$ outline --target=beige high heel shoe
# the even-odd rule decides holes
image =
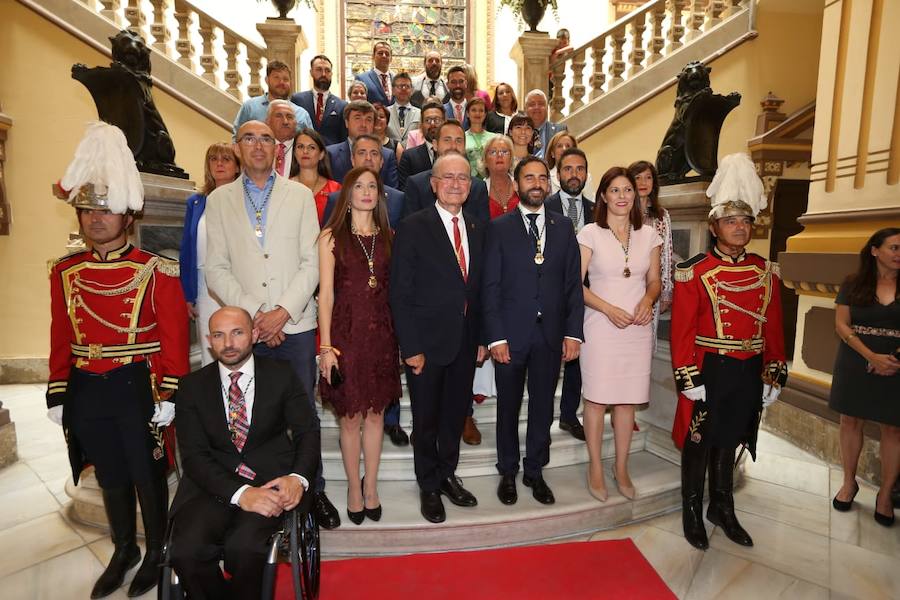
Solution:
[[[596,488],[591,485],[590,468],[588,468],[587,477],[587,486],[590,494],[596,499],[601,502],[605,503],[608,499],[608,492],[605,487],[603,488]]]
[[[624,497],[629,500],[634,500],[636,493],[635,487],[633,485],[629,486],[622,485],[615,476],[615,472],[613,472],[613,478],[618,491]]]

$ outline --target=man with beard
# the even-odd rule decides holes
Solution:
[[[405,191],[407,179],[412,176],[430,169],[434,161],[435,156],[434,143],[438,130],[445,120],[445,113],[442,105],[436,102],[430,101],[422,105],[420,118],[424,125],[422,129],[425,142],[411,149],[406,150],[401,157],[398,169],[399,189]]]
[[[185,377],[177,405],[178,439],[184,472],[172,506],[171,563],[191,599],[259,598],[270,536],[282,526],[281,512],[295,508],[305,496],[316,471],[320,454],[320,437],[318,421],[303,386],[286,363],[252,353],[259,334],[248,312],[241,308],[228,306],[218,310],[210,317],[208,342],[217,361]],[[216,546],[224,549],[224,567],[231,577],[224,579]]]
[[[291,94],[291,70],[286,64],[280,61],[274,60],[267,63],[266,78],[267,92],[263,95],[251,98],[245,101],[241,107],[235,119],[232,132],[235,140],[238,129],[245,123],[252,120],[265,122],[268,114],[269,103],[275,99],[288,100]],[[308,111],[294,104],[295,118],[297,130],[307,127],[313,127]]]
[[[458,120],[462,125],[464,130],[467,130],[469,124],[466,112],[466,94],[468,87],[468,78],[467,73],[464,67],[459,65],[450,68],[447,75],[449,91],[449,99],[444,105],[446,118]]]
[[[421,117],[421,109],[409,103],[412,89],[410,76],[404,72],[394,76],[395,103],[387,108],[389,115],[387,134],[389,138],[405,146],[407,142],[408,133],[419,128]]]
[[[442,58],[439,52],[433,50],[426,53],[424,60],[425,72],[416,76],[412,81],[413,93],[411,99],[411,103],[415,106],[422,108],[423,104],[430,99],[437,98],[442,104],[450,91],[441,76],[442,66]]]
[[[387,106],[393,103],[392,79],[394,74],[389,71],[392,58],[392,48],[385,40],[374,43],[372,59],[373,63],[373,68],[356,76],[355,79],[363,82],[367,89],[367,99],[371,104],[378,103]]]
[[[548,103],[546,95],[541,89],[534,89],[527,93],[524,101],[525,107],[525,112],[532,120],[534,124],[534,129],[537,134],[534,146],[534,156],[543,157],[546,148],[551,138],[560,131],[567,130],[567,125],[555,123],[548,120]]]
[[[586,156],[583,151],[577,148],[569,148],[563,152],[557,164],[561,190],[547,199],[545,203],[548,210],[568,216],[574,227],[576,235],[586,224],[593,223],[594,203],[582,194],[588,175],[588,165]],[[581,402],[582,383],[581,378],[580,361],[576,359],[565,363],[563,375],[563,383],[560,404],[559,427],[579,440],[585,441],[584,429],[576,414]]]
[[[542,468],[549,463],[550,433],[560,360],[573,361],[578,357],[583,336],[584,302],[581,277],[580,251],[571,221],[545,208],[544,202],[549,192],[549,168],[540,158],[526,157],[517,166],[514,173],[515,186],[520,200],[518,208],[491,221],[487,237],[483,285],[484,335],[494,361],[497,392],[497,466],[501,479],[496,493],[503,504],[510,505],[517,501],[516,478],[520,461],[518,421],[526,380],[529,399],[523,484],[531,488],[533,497],[542,504],[553,504],[556,498],[542,476]]]
[[[326,146],[343,142],[347,137],[347,132],[343,116],[343,112],[347,103],[330,92],[330,88],[332,81],[332,62],[327,56],[317,55],[310,61],[310,71],[314,89],[294,94],[290,101],[306,110],[312,117],[313,127],[322,137]]]
[[[333,179],[342,183],[344,177],[352,169],[352,145],[359,136],[372,134],[374,129],[375,111],[374,107],[367,101],[359,100],[349,102],[344,109],[344,119],[348,134],[346,140],[326,147]],[[396,153],[386,148],[381,148],[383,160],[380,176],[384,185],[396,187],[398,180]]]

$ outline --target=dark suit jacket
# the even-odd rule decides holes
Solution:
[[[490,112],[487,114],[484,127],[488,131],[499,134],[506,135],[505,124],[506,122],[504,117],[495,110]]]
[[[561,194],[557,192],[546,199],[544,204],[548,210],[564,215],[568,215],[568,201],[565,207],[562,205]],[[582,208],[584,212],[584,224],[586,225],[593,222],[594,211],[595,203],[582,195]]]
[[[444,104],[445,114],[447,119],[456,119],[456,115],[454,109],[450,100],[447,100]],[[464,130],[467,130],[469,127],[469,121],[464,110],[463,115],[462,125]]]
[[[349,139],[340,143],[327,146],[326,151],[329,157],[333,179],[342,183],[345,176],[352,169],[351,156],[351,149]],[[384,185],[396,188],[398,180],[396,154],[394,151],[381,147],[383,163],[380,175]]]
[[[176,407],[178,445],[182,456],[183,474],[172,507],[172,514],[188,500],[200,494],[207,494],[227,506],[236,491],[245,484],[259,486],[275,478],[296,472],[313,484],[320,457],[320,436],[318,420],[305,396],[302,386],[287,362],[255,356],[255,395],[248,437],[242,451],[238,452],[231,439],[226,417],[217,361],[181,379]],[[242,461],[258,474],[253,483],[238,476],[235,470]]]
[[[389,222],[392,229],[396,229],[403,216],[405,201],[405,197],[403,193],[396,189],[385,185],[384,189],[387,197],[387,206]],[[340,191],[336,191],[329,194],[323,214],[323,223],[327,223],[337,201]]]
[[[323,138],[326,146],[342,142],[347,139],[347,132],[343,112],[347,103],[343,100],[330,93],[325,101],[322,120],[319,126],[315,125],[315,94],[313,90],[296,93],[291,97],[291,101],[305,109],[309,114],[315,129]]]
[[[422,353],[426,355],[426,366],[430,360],[439,365],[449,365],[458,354],[463,343],[467,340],[474,345],[479,338],[480,314],[480,287],[486,227],[484,223],[465,215],[465,220],[469,250],[469,264],[467,281],[463,279],[453,246],[435,207],[431,206],[402,220],[395,234],[392,251],[390,286],[390,303],[402,358],[407,358]]]
[[[380,76],[376,73],[374,69],[358,74],[355,79],[362,81],[367,87],[367,98],[370,103],[380,102],[383,106],[388,106],[393,103],[393,99],[389,101],[383,89]]]
[[[405,211],[404,215],[407,216],[424,208],[433,206],[436,200],[431,184],[432,169],[412,176],[407,179],[405,192],[406,196]],[[487,187],[481,179],[472,177],[470,191],[464,207],[465,212],[486,224],[490,219],[490,211]]]
[[[543,333],[548,344],[554,348],[560,347],[565,336],[583,340],[584,301],[581,277],[580,251],[571,222],[568,218],[546,209],[544,234],[546,242],[543,265],[534,263],[535,249],[533,240],[525,226],[521,211],[517,209],[492,220],[488,228],[482,296],[485,340],[489,343],[507,339],[511,352],[524,352],[530,347],[538,313],[541,313]]]
[[[558,132],[567,130],[567,125],[553,122],[546,120],[536,131],[541,142],[540,147],[535,149],[534,155],[543,158],[545,150],[551,139]]]
[[[432,163],[426,142],[405,151],[404,151],[399,162],[398,169],[398,189],[405,191],[406,181],[411,176],[431,169]]]

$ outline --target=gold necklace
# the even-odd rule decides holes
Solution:
[[[377,279],[375,275],[374,266],[375,247],[376,239],[380,231],[376,225],[374,232],[371,235],[371,248],[368,250],[362,240],[362,235],[353,223],[351,223],[351,231],[355,236],[366,257],[368,269],[370,274],[368,278],[368,286],[373,289],[377,287]]]
[[[630,223],[629,223],[626,241],[625,245],[622,243],[618,236],[611,227],[610,230],[622,249],[624,254],[624,262],[623,277],[628,278],[632,275],[628,263],[629,259],[630,243],[632,227]]]

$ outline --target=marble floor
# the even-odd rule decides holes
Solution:
[[[740,520],[754,538],[756,547],[748,549],[732,544],[717,528],[709,527],[711,547],[706,553],[693,549],[682,538],[679,512],[613,530],[599,532],[582,539],[631,538],[679,599],[722,599],[900,599],[900,525],[886,530],[872,520],[875,490],[863,484],[854,510],[845,514],[831,510],[830,499],[840,485],[840,471],[773,435],[761,433],[757,463],[747,462],[745,483],[735,496]],[[89,598],[90,589],[112,551],[108,538],[100,531],[70,521],[66,508],[69,500],[64,491],[67,469],[65,448],[59,428],[46,419],[42,385],[10,385],[0,387],[0,401],[11,411],[18,433],[20,461],[0,471],[0,598],[12,600]],[[126,598],[124,587],[110,598]],[[144,598],[156,598],[154,590]]]

